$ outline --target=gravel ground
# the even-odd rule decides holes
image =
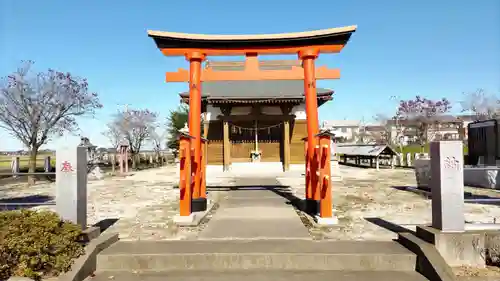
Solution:
[[[418,194],[403,189],[403,187],[415,187],[416,183],[413,169],[382,169],[378,171],[371,169],[367,169],[345,166],[341,166],[342,181],[334,182],[332,191],[333,199],[333,206],[339,219],[338,226],[328,229],[321,229],[324,238],[338,240],[390,240],[397,237],[395,233],[378,225],[383,224],[387,225],[394,224],[401,225],[411,230],[415,230],[415,224],[431,224],[431,201]],[[491,223],[495,220],[500,218],[500,206],[496,205],[474,204],[466,204],[465,219],[470,222],[476,222]],[[303,179],[296,177],[278,178],[282,184],[290,186],[297,197],[303,198],[305,187]],[[500,198],[500,193],[494,190],[480,189],[467,187],[466,191],[478,196],[478,195]]]

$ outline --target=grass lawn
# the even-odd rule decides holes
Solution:
[[[423,150],[422,152],[422,147],[419,145],[412,145],[404,146],[402,151],[403,155],[403,159],[406,163],[406,154],[409,153],[413,154],[418,153],[422,153],[420,152],[426,153],[430,153],[430,148],[429,150],[430,144],[428,144],[428,143],[423,146]],[[463,151],[464,155],[467,155],[468,153],[468,147],[465,145],[464,144]],[[394,148],[397,153],[401,152],[399,147],[396,147]]]
[[[11,162],[13,157],[16,157],[14,156],[4,155],[0,155],[0,170],[10,170],[11,168]],[[20,170],[28,168],[29,160],[29,156],[21,155],[23,156],[19,156],[20,160]],[[45,155],[41,154],[37,156],[37,161],[36,159],[37,167],[38,167],[42,168],[44,165],[45,157],[50,155]],[[55,157],[51,155],[51,163],[53,167],[55,164]]]

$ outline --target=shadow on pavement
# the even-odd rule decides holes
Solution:
[[[247,191],[256,190],[254,191],[262,190],[266,190],[270,191],[287,200],[284,204],[290,205],[299,210],[305,212],[304,200],[294,195],[291,190],[289,186],[279,185],[238,185],[236,186],[207,186],[207,191]]]
[[[500,195],[495,197],[487,195],[481,194],[474,194],[471,192],[464,192],[464,203],[478,204],[500,206]],[[427,199],[432,199],[432,195],[430,189],[420,189],[416,187],[412,186],[390,186],[393,188],[399,190],[413,193],[421,196]]]
[[[111,227],[113,225],[120,219],[117,218],[106,218],[108,219],[104,219],[94,224],[93,227],[97,227],[99,228],[101,233],[105,231]]]
[[[415,235],[416,235],[415,231],[406,228],[402,226],[388,221],[378,217],[366,217],[365,220],[371,223],[388,230],[395,233],[399,234],[400,233],[411,233]]]
[[[29,195],[25,196],[14,197],[1,199],[0,200],[0,210],[6,211],[7,210],[15,210],[35,207],[43,205],[55,205],[54,197],[45,195]]]

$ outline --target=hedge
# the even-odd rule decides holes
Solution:
[[[48,211],[17,210],[13,211],[4,211],[0,212],[0,280],[6,280],[11,276],[20,276],[27,277],[38,280],[45,276],[56,276],[69,270],[72,264],[74,259],[84,254],[84,245],[82,235],[81,227],[73,223],[62,221],[56,213]]]

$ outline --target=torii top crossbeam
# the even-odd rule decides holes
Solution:
[[[351,34],[356,31],[357,26],[342,27],[303,32],[272,34],[244,35],[216,35],[194,34],[170,32],[156,31],[149,30],[148,35],[154,39],[159,49],[167,56],[183,56],[188,52],[197,50],[202,51],[207,55],[212,56],[244,55],[248,53],[269,54],[295,54],[302,50],[313,46],[318,49],[321,53],[337,53],[341,51],[350,38]]]
[[[295,67],[291,70],[278,70],[258,71],[257,55],[302,54],[309,54],[313,52],[316,56],[320,53],[339,53],[348,42],[352,34],[356,30],[356,26],[343,27],[304,32],[273,34],[245,35],[214,35],[196,34],[156,31],[148,31],[149,37],[153,38],[157,46],[165,56],[191,56],[197,54],[203,57],[210,56],[245,55],[248,60],[244,71],[235,72],[231,71],[223,72],[216,72],[209,68],[204,69],[201,74],[200,81],[207,81],[265,80],[304,80],[303,71],[300,67]],[[340,71],[336,69],[329,69],[325,67],[318,67],[315,72],[316,79],[340,79]],[[180,68],[177,72],[168,72],[166,76],[166,82],[189,82],[189,71]]]

